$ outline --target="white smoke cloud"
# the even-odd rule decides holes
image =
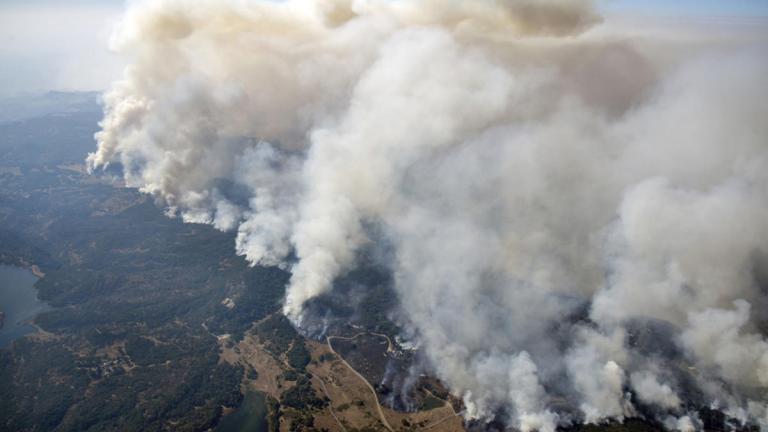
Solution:
[[[618,28],[589,30],[600,22],[589,2],[503,0],[362,0],[212,1],[165,0],[134,3],[114,39],[115,47],[132,60],[129,70],[107,95],[98,151],[88,157],[92,169],[120,161],[128,184],[153,194],[185,220],[237,231],[236,250],[254,264],[285,265],[287,256],[296,255],[283,311],[301,325],[305,301],[331,290],[334,279],[354,267],[358,251],[377,241],[366,227],[374,224],[394,249],[393,271],[404,318],[439,376],[465,401],[467,417],[487,420],[501,411],[520,430],[552,430],[560,423],[576,420],[595,422],[637,415],[634,399],[675,420],[687,399],[675,376],[686,365],[701,371],[692,377],[707,399],[757,422],[765,416],[764,402],[753,389],[768,387],[768,343],[756,327],[765,316],[768,232],[768,64],[765,31],[716,42],[689,37],[670,40],[665,46],[649,35],[627,39]],[[663,362],[633,343],[632,324],[640,321],[670,324],[670,344],[683,350],[683,357]],[[683,415],[671,427],[689,431],[696,423]]]
[[[672,410],[679,407],[680,403],[680,399],[671,388],[668,384],[661,383],[656,375],[648,371],[633,372],[630,379],[633,388],[636,392],[639,399],[644,402],[650,404],[655,404],[663,408]]]
[[[566,360],[568,369],[576,391],[582,396],[581,409],[587,422],[595,423],[606,417],[620,419],[634,414],[634,409],[624,392],[625,378],[624,370],[617,362],[626,363],[626,354],[623,347],[625,335],[623,331],[619,330],[608,336],[587,330],[582,330],[579,343],[568,355]]]
[[[700,429],[700,425],[695,424],[691,417],[687,416],[684,416],[676,420],[675,424],[674,429],[680,432],[693,432]]]
[[[750,321],[750,304],[743,300],[734,301],[735,310],[729,310],[709,308],[702,311],[690,312],[689,323],[682,335],[683,344],[700,359],[699,364],[704,367],[717,368],[716,376],[720,376],[732,383],[748,386],[755,385],[762,387],[768,386],[768,343],[760,335],[753,333],[744,333],[743,329]]]

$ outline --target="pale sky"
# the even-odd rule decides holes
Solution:
[[[36,0],[14,1],[0,0],[0,95],[22,92],[53,90],[100,90],[106,88],[110,81],[120,75],[122,64],[119,58],[107,49],[111,28],[121,13],[122,1],[97,2],[60,0],[55,2]]]
[[[119,17],[124,3],[120,0],[0,0],[0,96],[22,92],[54,90],[104,90],[112,80],[119,78],[123,65],[121,59],[108,51],[107,47],[111,28]],[[768,0],[599,0],[602,9],[606,12],[616,14],[633,14],[692,17],[711,16],[768,16]]]
[[[609,0],[603,7],[609,10],[616,11],[667,15],[696,16],[768,16],[768,0]]]

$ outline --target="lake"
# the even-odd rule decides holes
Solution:
[[[35,327],[27,323],[38,314],[51,309],[48,305],[37,298],[37,292],[33,286],[37,279],[30,271],[16,267],[4,265],[0,265],[0,310],[5,314],[3,327],[0,331],[0,348],[6,347],[14,340],[36,331]]]
[[[266,398],[265,394],[256,391],[248,390],[243,401],[236,411],[224,417],[216,428],[216,432],[267,432],[267,411]]]

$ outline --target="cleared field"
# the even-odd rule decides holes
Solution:
[[[407,413],[398,412],[381,405],[374,387],[360,372],[356,370],[327,342],[323,343],[304,339],[311,356],[311,361],[304,372],[310,379],[311,388],[322,398],[327,398],[329,404],[322,409],[304,410],[285,407],[281,408],[279,430],[305,430],[296,425],[311,416],[313,430],[323,430],[348,432],[357,431],[402,431],[435,430],[454,432],[464,431],[462,419],[448,402],[430,394],[422,411]],[[220,341],[221,352],[220,361],[235,365],[242,365],[248,371],[250,367],[256,373],[246,380],[248,388],[260,391],[279,400],[285,391],[295,385],[294,381],[286,380],[286,372],[293,370],[283,356],[277,358],[265,348],[265,342],[249,330],[240,342],[234,343],[225,338]],[[383,354],[388,348],[386,341],[379,337],[361,338],[360,342],[369,341],[377,345],[375,349]]]

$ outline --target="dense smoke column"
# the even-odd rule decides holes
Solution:
[[[304,325],[303,303],[330,290],[334,280],[356,266],[357,253],[380,240],[365,228],[374,223],[394,251],[392,268],[405,319],[440,378],[466,403],[466,417],[485,420],[501,413],[517,429],[548,431],[572,421],[596,422],[650,413],[671,429],[696,429],[699,420],[689,410],[709,404],[768,428],[765,392],[768,382],[768,343],[758,328],[765,320],[768,279],[768,89],[767,30],[759,25],[744,31],[698,32],[694,26],[659,29],[630,37],[620,24],[598,18],[589,2],[508,0],[206,1],[164,0],[132,4],[114,38],[114,47],[132,60],[124,78],[105,95],[106,110],[96,152],[87,159],[92,170],[120,161],[127,184],[157,196],[174,216],[237,232],[236,249],[255,265],[288,265],[286,258],[296,255],[283,311],[298,325]]]

